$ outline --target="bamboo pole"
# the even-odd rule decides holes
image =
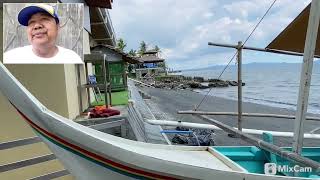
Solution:
[[[299,56],[303,56],[303,54],[302,53],[298,53],[294,52],[286,51],[272,49],[268,49],[252,47],[246,46],[242,46],[242,49],[256,51],[271,53],[281,54],[288,55]],[[223,47],[228,48],[232,48],[237,49],[238,45],[233,45],[229,44],[219,43],[208,42],[208,45],[213,46]],[[316,55],[313,57],[320,58],[320,56]]]
[[[238,130],[241,131],[242,131],[242,43],[240,40],[238,43],[237,55],[238,65]]]
[[[112,105],[112,86],[111,79],[111,75],[110,73],[111,69],[109,61],[107,61],[107,66],[108,72],[107,70],[108,74],[107,76],[108,80],[108,87],[107,85],[108,89],[109,104],[111,107]]]
[[[83,103],[82,96],[81,77],[80,68],[82,67],[84,67],[79,64],[76,65],[77,73],[77,90],[78,94],[79,106],[79,113],[82,113],[83,111]]]
[[[198,115],[197,116],[204,120],[209,122],[213,124],[206,124],[192,123],[177,121],[154,120],[146,120],[147,123],[155,125],[177,126],[193,128],[206,129],[220,129],[232,134],[235,134],[242,139],[247,142],[262,149],[275,154],[285,159],[296,162],[296,163],[301,164],[307,167],[311,167],[317,174],[320,174],[320,163],[301,156],[297,154],[290,151],[284,150],[279,147],[252,136],[240,131],[233,127],[224,124],[216,120],[210,118],[206,116]],[[272,131],[260,131],[254,132],[251,128],[251,132],[255,134],[261,134],[264,132],[271,132],[272,134]],[[245,131],[250,131],[250,129],[242,129]]]
[[[105,100],[105,104],[107,108],[108,106],[108,99],[107,95],[108,87],[107,77],[106,70],[106,64],[107,58],[106,60],[106,55],[102,55],[104,56],[102,66],[103,70],[104,84],[104,88]]]
[[[283,150],[279,147],[272,144],[268,143],[253,136],[244,133],[227,125],[216,120],[215,120],[203,115],[199,115],[198,117],[204,120],[209,121],[214,125],[229,133],[234,134],[235,134],[243,140],[269,152],[273,153],[281,157],[286,159],[306,166],[307,167],[311,167],[314,171],[315,172],[320,175],[320,163],[317,162],[307,158],[303,157],[298,154],[294,152]]]
[[[167,120],[146,120],[147,123],[155,125],[171,126],[192,128],[203,129],[222,130],[222,129],[214,125],[208,124],[193,123],[177,121]],[[273,136],[282,137],[293,137],[293,132],[288,132],[274,131],[255,129],[249,129],[243,128],[242,131],[244,133],[250,134],[261,135],[264,133],[269,133],[273,135]],[[320,134],[314,134],[306,133],[308,134],[304,134],[304,138],[311,139],[320,139]],[[232,128],[237,129],[236,127],[232,127]]]
[[[205,115],[225,115],[236,116],[239,114],[236,112],[211,112],[197,111],[193,111],[189,110],[191,111],[179,111],[176,113],[181,114],[188,114]],[[267,117],[278,118],[291,119],[295,119],[295,116],[285,115],[276,114],[272,114],[254,113],[242,113],[242,116],[253,117]],[[306,117],[306,120],[320,121],[320,118],[316,117]]]
[[[312,0],[310,11],[309,19],[306,38],[304,52],[303,63],[301,73],[299,93],[297,108],[297,110],[294,127],[294,131],[295,135],[293,139],[293,152],[298,153],[296,154],[301,154],[301,150],[303,145],[304,121],[305,122],[308,105],[308,101],[310,88],[312,71],[314,55],[315,50],[318,31],[320,18],[320,0]]]

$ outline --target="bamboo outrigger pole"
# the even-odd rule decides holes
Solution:
[[[264,141],[253,136],[240,131],[234,128],[216,120],[212,119],[207,116],[201,115],[195,115],[198,117],[214,125],[203,124],[193,123],[177,122],[173,121],[153,120],[147,120],[147,123],[158,125],[171,125],[176,126],[189,127],[205,129],[217,129],[214,127],[217,127],[223,130],[228,133],[233,134],[238,137],[249,143],[262,149],[275,154],[281,157],[290,161],[293,161],[299,164],[303,165],[307,167],[311,167],[316,174],[320,174],[320,163],[317,162],[307,158],[301,156],[295,153],[290,151],[284,150],[277,146]]]
[[[256,51],[271,53],[280,54],[288,55],[299,56],[303,56],[303,54],[301,53],[292,52],[279,50],[270,49],[258,48],[256,47],[242,46],[242,49]],[[229,44],[219,43],[208,42],[208,45],[213,46],[223,47],[228,48],[232,48],[237,49],[238,45],[233,45]],[[320,58],[320,56],[316,55],[313,57]]]
[[[320,18],[320,0],[312,0],[311,5],[308,25],[306,38],[305,43],[303,61],[300,80],[300,85],[296,116],[295,121],[294,129],[293,148],[293,152],[298,153],[296,154],[301,154],[301,151],[303,144],[304,124],[306,117],[311,80],[312,71],[314,55],[315,50],[318,31]]]
[[[190,110],[186,111],[178,111],[178,114],[184,114],[201,115],[225,115],[236,116],[239,114],[236,112],[213,112],[199,111],[195,111]],[[291,119],[295,119],[295,116],[287,115],[277,114],[273,114],[255,113],[246,113],[242,112],[242,116],[253,117],[267,117],[278,118]],[[306,117],[306,120],[315,121],[320,121],[320,118],[318,117]]]

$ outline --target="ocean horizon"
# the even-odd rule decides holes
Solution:
[[[243,101],[266,105],[274,107],[284,108],[292,110],[296,110],[296,106],[298,97],[301,67],[301,63],[252,63],[243,65],[242,79],[246,84],[243,88]],[[313,71],[311,85],[310,89],[308,111],[309,113],[320,114],[320,63],[316,62],[313,67]],[[181,75],[188,76],[198,76],[206,78],[204,79],[214,78],[218,78],[224,66],[214,66],[208,68],[192,70],[183,70]],[[215,88],[211,90],[210,95],[230,99],[237,100],[237,87],[229,87],[225,88]],[[237,67],[234,65],[228,67],[220,79],[227,80],[237,80]],[[205,95],[210,89],[205,89],[197,91]]]

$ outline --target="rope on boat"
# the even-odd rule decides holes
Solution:
[[[269,12],[277,0],[274,0],[265,13],[259,21],[255,26],[254,28],[241,46],[242,48],[250,38],[254,32],[258,27],[262,21]],[[235,57],[237,55],[238,51],[236,51],[234,55],[231,58],[218,77],[219,80],[223,74]],[[204,101],[209,94],[213,88],[210,88],[209,90],[199,103],[199,104],[195,106],[194,110],[196,111]]]

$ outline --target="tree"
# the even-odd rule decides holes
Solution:
[[[135,57],[137,53],[136,54],[136,50],[131,49],[128,54],[130,57]]]
[[[131,73],[132,73],[133,69],[134,69],[134,65],[130,64],[128,64],[128,72]]]
[[[155,51],[160,52],[161,52],[159,47],[156,45],[154,48]]]
[[[143,40],[140,44],[140,47],[138,53],[141,57],[146,51],[147,49],[147,46],[145,42]]]
[[[161,51],[159,47],[156,45],[155,44],[154,50],[157,51],[157,55],[160,56]]]
[[[165,71],[167,68],[167,66],[165,62],[159,62],[158,65],[158,67],[160,67],[164,69]]]
[[[124,49],[127,45],[123,39],[121,38],[117,40],[117,44],[116,49],[121,50],[119,51],[124,52]]]

